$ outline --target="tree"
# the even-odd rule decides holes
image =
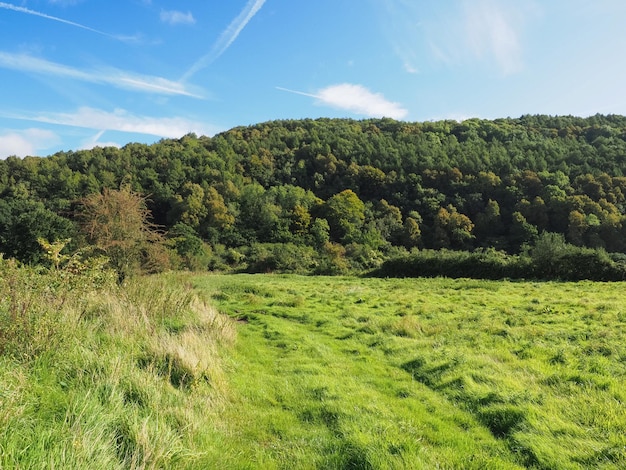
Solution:
[[[204,202],[207,211],[206,226],[202,226],[203,232],[208,232],[213,229],[219,232],[231,229],[235,222],[235,218],[226,205],[223,197],[214,187],[210,187],[205,193]]]
[[[422,219],[418,212],[412,211],[409,215],[405,220],[404,225],[404,229],[402,239],[403,245],[407,248],[413,248],[419,246],[421,242],[421,231],[420,224],[422,221]]]
[[[567,237],[568,241],[573,244],[581,247],[584,243],[585,234],[588,228],[588,225],[584,214],[576,210],[570,212],[569,217],[569,223]]]
[[[313,244],[317,249],[323,248],[330,240],[330,227],[327,220],[323,218],[315,218],[311,224],[310,231]]]
[[[345,242],[353,242],[358,238],[365,219],[365,205],[352,190],[348,189],[333,196],[326,202],[325,207],[326,217],[329,223],[331,231],[331,238]]]
[[[490,199],[487,204],[484,211],[478,214],[476,218],[476,224],[474,232],[476,236],[480,241],[489,245],[493,243],[495,238],[503,234],[504,226],[501,219],[500,208],[498,202]]]
[[[310,226],[312,218],[308,210],[304,207],[298,204],[291,210],[290,217],[291,220],[290,229],[295,235],[299,236],[303,236],[307,234]]]
[[[451,204],[446,208],[441,207],[435,218],[434,227],[435,243],[438,248],[452,248],[454,249],[467,248],[474,237],[472,233],[474,226],[472,222],[466,215],[459,213],[457,209]]]
[[[7,200],[0,200],[0,251],[9,257],[13,257],[25,263],[38,263],[45,260],[45,255],[42,251],[39,239],[45,239],[51,242],[74,238],[76,231],[75,225],[70,221],[45,208],[42,203],[29,199],[18,198]]]
[[[205,192],[200,185],[190,182],[186,182],[183,186],[180,195],[176,195],[176,203],[169,215],[171,219],[181,222],[197,230],[201,223],[206,218],[208,211],[204,202],[205,196]]]
[[[179,256],[183,267],[192,270],[202,270],[207,268],[210,257],[210,249],[198,236],[193,228],[183,223],[178,223],[167,232],[168,243],[176,252]]]
[[[388,203],[386,200],[383,199],[373,206],[373,225],[375,229],[379,231],[383,239],[390,242],[393,238],[398,238],[396,235],[400,234],[403,228],[402,221],[402,215],[399,208]]]
[[[128,276],[136,273],[142,268],[153,268],[152,264],[164,251],[163,237],[150,221],[150,212],[147,207],[145,198],[124,185],[120,190],[105,189],[100,193],[92,193],[81,200],[81,208],[79,216],[82,230],[86,236],[88,241],[100,250],[109,258],[111,266],[117,271],[120,282]]]
[[[514,212],[512,215],[512,219],[509,231],[509,236],[508,236],[510,247],[513,251],[518,251],[524,244],[533,243],[537,238],[539,233],[537,227],[529,223],[521,212]]]

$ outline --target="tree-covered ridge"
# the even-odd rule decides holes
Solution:
[[[626,253],[626,117],[597,115],[589,118],[566,116],[525,116],[515,119],[448,121],[409,123],[387,119],[351,120],[347,119],[285,120],[235,128],[211,138],[189,135],[148,145],[138,144],[58,153],[46,158],[8,158],[0,162],[0,251],[27,261],[38,261],[36,238],[73,239],[76,244],[84,243],[76,232],[76,201],[90,194],[126,186],[148,197],[154,222],[170,232],[171,247],[184,260],[208,261],[201,252],[221,253],[222,260],[261,259],[270,251],[276,259],[276,244],[306,264],[370,267],[399,250],[421,248],[468,250],[491,247],[513,253],[534,242],[541,232],[561,233],[570,244]],[[47,220],[45,227],[28,219]]]

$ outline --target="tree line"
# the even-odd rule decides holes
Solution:
[[[607,253],[611,262],[621,262],[626,249],[626,116],[602,115],[588,117],[528,115],[518,118],[410,123],[386,119],[313,119],[275,121],[235,128],[212,137],[189,135],[148,145],[132,143],[120,148],[110,147],[57,153],[47,157],[6,158],[0,161],[0,252],[26,263],[38,263],[46,259],[40,241],[67,240],[67,252],[94,245],[85,217],[88,199],[125,191],[127,205],[133,198],[127,195],[141,195],[155,237],[144,236],[146,246],[135,253],[159,253],[156,265],[195,269],[246,269],[252,271],[294,271],[327,273],[378,268],[388,259],[409,259],[410,252],[497,252],[507,256],[527,255],[544,234],[557,234],[568,247]]]

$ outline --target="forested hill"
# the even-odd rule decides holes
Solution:
[[[260,253],[281,246],[302,262],[321,263],[314,258],[323,252],[335,265],[372,266],[391,255],[416,248],[467,250],[491,247],[514,254],[544,231],[560,233],[570,244],[604,249],[610,252],[626,252],[626,117],[597,115],[588,118],[529,115],[514,119],[447,121],[408,123],[389,119],[353,120],[344,119],[286,120],[234,128],[211,138],[192,134],[147,145],[133,143],[119,149],[111,147],[58,153],[45,158],[7,158],[0,162],[0,251],[28,262],[39,260],[37,238],[52,240],[72,238],[75,244],[82,244],[75,218],[76,201],[91,193],[124,186],[148,196],[154,222],[169,231],[170,247],[184,262],[203,263],[219,254],[223,263],[257,259]]]

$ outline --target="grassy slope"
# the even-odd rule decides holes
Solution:
[[[239,339],[227,365],[231,392],[231,404],[215,415],[214,431],[223,437],[223,468],[551,468],[624,468],[626,464],[626,306],[623,283],[517,283],[442,279],[396,280],[281,276],[237,276],[198,276],[195,284],[223,310],[239,320]]]
[[[113,286],[93,290],[83,285],[90,279],[64,278],[64,273],[40,274],[2,262],[0,268],[0,366],[0,468],[120,469],[125,468],[209,468],[220,459],[220,449],[207,410],[217,410],[224,404],[227,391],[217,350],[235,340],[232,322],[201,303],[179,277],[142,278],[119,289]],[[69,288],[71,281],[78,281],[81,287]]]

